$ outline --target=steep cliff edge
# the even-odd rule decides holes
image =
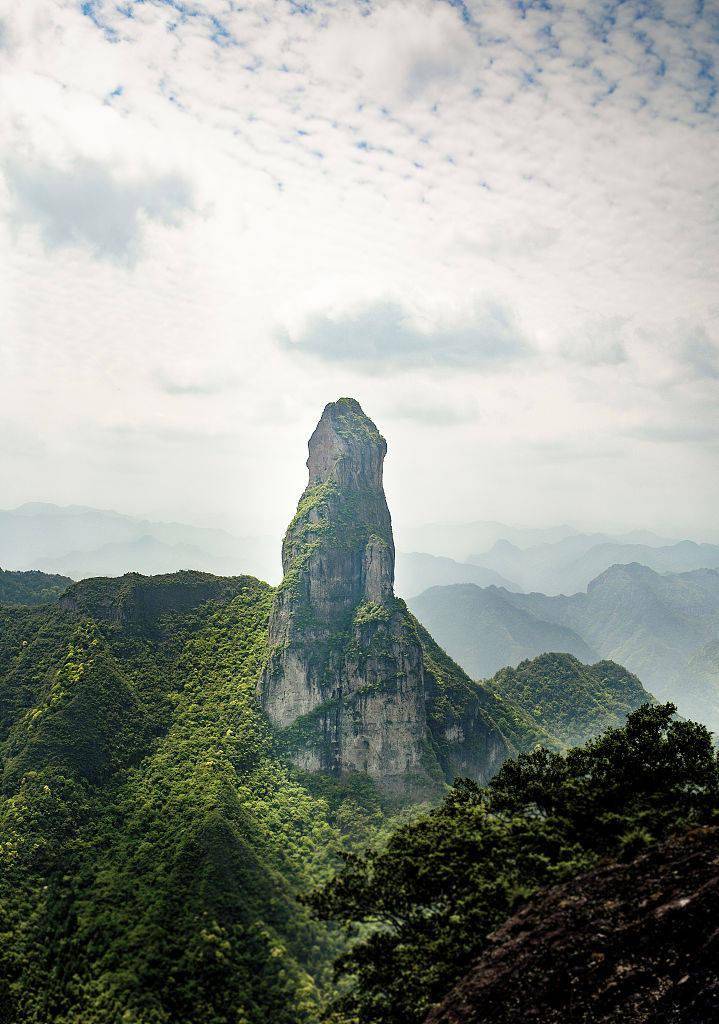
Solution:
[[[262,703],[271,720],[281,731],[293,762],[306,769],[335,772],[363,771],[390,789],[406,792],[439,789],[451,771],[452,759],[445,748],[455,742],[477,748],[477,757],[459,757],[462,765],[472,763],[474,777],[486,780],[509,753],[508,743],[486,714],[468,707],[475,702],[472,682],[461,674],[468,689],[454,711],[447,701],[444,716],[432,715],[437,689],[435,676],[426,669],[418,628],[403,602],[394,596],[394,548],[391,520],[383,488],[383,463],[387,448],[385,440],[354,399],[343,398],[327,406],[309,442],[309,481],[283,542],[283,580],[277,592],[269,625],[270,654],[259,685]]]

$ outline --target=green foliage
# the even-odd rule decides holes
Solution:
[[[621,857],[693,823],[712,820],[719,812],[719,773],[709,734],[701,725],[673,719],[674,707],[645,705],[630,716],[626,725],[564,755],[541,748],[506,763],[485,791],[470,782],[458,782],[440,807],[393,834],[384,848],[346,857],[343,869],[309,898],[320,919],[341,921],[348,933],[360,936],[338,960],[337,969],[343,991],[335,1003],[333,1020],[371,1024],[418,1024],[482,950],[487,937],[520,903],[540,887],[586,869],[605,856]]]
[[[566,747],[582,743],[605,730],[621,725],[632,711],[652,699],[637,677],[621,666],[611,661],[603,661],[593,665],[585,665],[570,654],[549,653],[522,662],[515,668],[503,668],[484,684],[508,707],[531,721],[537,729],[544,730]]]
[[[94,624],[85,622],[76,628],[61,664],[51,678],[41,700],[22,715],[10,730],[4,748],[3,790],[13,791],[25,772],[39,766],[48,771],[56,770],[63,776],[75,774],[96,780],[109,775],[138,756],[147,740],[147,724],[132,685],[123,675]]]
[[[223,582],[216,599],[196,603],[208,581],[178,575],[157,580],[94,581],[74,596],[82,611],[7,609],[0,611],[0,748],[6,795],[0,802],[0,1015],[3,1024],[240,1024],[308,1024],[316,1018],[339,940],[298,902],[297,894],[327,878],[341,849],[358,849],[380,830],[386,812],[363,787],[330,794],[314,789],[276,755],[272,733],[256,698],[257,679],[266,654],[271,588],[247,577]]]
[[[70,578],[60,575],[44,573],[36,570],[30,571],[13,571],[0,569],[0,605],[11,605],[36,606],[54,602],[73,582]]]
[[[353,620],[355,625],[360,625],[368,622],[383,621],[388,621],[391,615],[390,611],[385,605],[372,601],[368,601],[358,606],[355,611]]]

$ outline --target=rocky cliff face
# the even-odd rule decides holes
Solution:
[[[283,542],[283,582],[278,589],[269,627],[270,654],[260,685],[262,703],[271,720],[282,730],[290,754],[297,765],[312,770],[365,772],[389,788],[402,791],[438,788],[445,777],[428,714],[431,687],[417,630],[402,601],[393,596],[394,553],[391,520],[383,489],[382,472],[387,443],[355,400],[344,398],[327,406],[309,442],[309,481]],[[493,753],[487,775],[506,754],[507,746],[501,734],[482,719],[483,738]]]

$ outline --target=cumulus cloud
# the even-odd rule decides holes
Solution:
[[[503,365],[529,355],[530,348],[510,310],[497,303],[487,303],[477,308],[470,317],[452,324],[416,320],[399,302],[379,301],[339,314],[316,313],[308,319],[303,329],[294,338],[286,330],[277,335],[285,349],[329,362],[347,363],[376,372],[387,373],[423,367],[443,368],[451,370],[484,369]]]
[[[36,227],[49,250],[77,246],[87,247],[96,257],[128,263],[134,262],[139,254],[145,221],[152,220],[171,227],[179,225],[181,215],[192,208],[192,187],[180,174],[124,180],[115,175],[108,166],[86,159],[76,159],[66,167],[8,157],[3,167],[11,202],[7,217],[15,228],[30,226]]]

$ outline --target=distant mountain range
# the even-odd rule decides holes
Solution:
[[[546,528],[514,527],[491,520],[461,524],[437,524],[397,529],[397,592],[408,599],[433,586],[466,583],[553,594],[577,592],[611,564],[637,561],[660,571],[678,572],[719,566],[719,545],[677,542],[644,530],[618,535],[580,533],[569,525]],[[38,569],[78,579],[98,575],[111,576],[133,571],[154,575],[189,568],[227,575],[248,573],[275,584],[280,578],[279,538],[268,536],[236,536],[226,531],[173,522],[169,523],[83,506],[62,506],[32,501],[12,510],[0,511],[0,567],[18,570]]]
[[[644,535],[644,542],[629,542],[627,538],[612,538],[603,534],[579,534],[551,543],[545,543],[523,549],[505,539],[498,540],[488,552],[468,556],[468,561],[499,573],[514,581],[519,589],[526,591],[536,590],[549,595],[575,593],[586,588],[589,582],[612,565],[636,562],[660,572],[685,572],[703,568],[719,568],[719,546],[687,540],[670,543],[660,543],[661,539],[653,536],[652,543],[646,541],[653,535]]]
[[[431,589],[409,601],[412,611],[448,652],[473,678],[488,678],[505,665],[513,665],[547,651],[570,653],[585,663],[599,660],[598,652],[570,627],[548,621],[531,611],[515,606],[507,589],[493,586],[481,588],[473,584],[456,584]]]
[[[646,687],[660,700],[674,700],[683,715],[701,720],[719,731],[719,570],[700,569],[684,573],[661,574],[645,566],[635,563],[611,566],[592,581],[585,592],[566,597],[517,593],[501,588],[480,588],[472,584],[435,587],[409,602],[413,612],[470,675],[488,677],[504,664],[513,664],[546,651],[567,651],[587,662],[609,657],[638,675]]]
[[[395,589],[398,594],[408,600],[431,587],[460,583],[473,583],[482,587],[495,586],[513,590],[521,589],[517,585],[494,570],[480,566],[459,562],[447,557],[437,556],[419,552],[406,553],[398,552],[396,556],[395,579]]]
[[[395,526],[395,535],[398,548],[407,551],[421,551],[450,558],[462,562],[467,562],[472,554],[489,550],[498,540],[505,540],[519,548],[525,548],[545,543],[552,543],[577,535],[578,531],[569,525],[545,528],[515,527],[495,521],[476,521],[468,523],[434,523],[417,526]]]
[[[270,537],[237,537],[223,530],[201,528],[185,524],[155,522],[138,517],[80,506],[63,507],[36,502],[23,505],[13,510],[0,510],[0,567],[17,570],[38,569],[79,579],[91,576],[116,576],[131,571],[153,574],[192,569],[227,575],[247,573],[272,582],[278,582],[281,572],[277,539]]]

